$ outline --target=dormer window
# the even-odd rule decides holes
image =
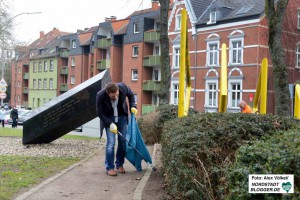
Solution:
[[[76,48],[76,40],[72,40],[72,48]]]
[[[210,17],[208,22],[206,23],[208,24],[212,24],[216,23],[217,17],[217,12],[215,11],[211,12],[210,13]]]
[[[133,32],[136,33],[134,34],[139,33],[138,23],[137,25],[137,23],[133,23]]]

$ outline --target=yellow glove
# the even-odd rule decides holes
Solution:
[[[138,112],[138,111],[135,107],[131,107],[131,113],[132,113],[136,116]]]
[[[111,123],[110,126],[110,132],[114,133],[115,134],[119,133],[118,132],[117,127],[114,123]]]

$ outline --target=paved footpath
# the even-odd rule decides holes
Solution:
[[[138,172],[126,159],[124,167],[127,173],[123,174],[119,174],[115,177],[107,176],[105,170],[104,162],[105,158],[105,150],[103,146],[102,149],[99,150],[94,154],[80,162],[73,165],[69,168],[54,176],[46,180],[39,185],[24,193],[15,199],[18,200],[70,200],[99,200],[103,199],[108,200],[116,200],[123,199],[121,200],[141,199],[141,194],[151,170],[144,161],[142,162],[143,172]],[[151,155],[156,146],[147,147]]]

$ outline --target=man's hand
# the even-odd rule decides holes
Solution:
[[[114,133],[115,134],[119,133],[118,132],[117,127],[114,123],[111,123],[110,126],[110,132]]]
[[[131,113],[132,113],[136,116],[138,112],[138,111],[135,107],[131,107]]]

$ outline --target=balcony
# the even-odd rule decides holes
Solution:
[[[110,68],[110,59],[105,59],[103,60],[97,61],[97,69],[102,70],[104,70]]]
[[[161,56],[159,55],[147,55],[149,56],[144,56],[143,62],[143,66],[147,67],[156,66],[161,66]]]
[[[29,78],[29,73],[24,73],[23,78],[24,80],[28,80]]]
[[[67,66],[63,66],[60,70],[60,74],[63,75],[68,75],[69,74],[69,70]]]
[[[68,91],[68,85],[66,84],[61,84],[60,89],[61,92],[65,92]]]
[[[150,31],[144,32],[144,42],[156,42],[160,40],[160,34],[159,30],[152,30]]]
[[[149,113],[150,113],[156,110],[157,106],[150,104],[143,104],[142,107],[142,115]]]
[[[143,91],[159,91],[160,89],[160,81],[148,80],[146,81],[144,81],[143,84]]]
[[[28,87],[23,87],[23,94],[28,94],[29,92],[29,91]]]
[[[67,50],[60,50],[60,57],[64,58],[68,58],[69,56],[69,52],[71,51]]]
[[[103,49],[107,49],[111,47],[112,45],[112,39],[110,38],[101,38],[103,39],[98,39],[97,43],[97,47]]]

